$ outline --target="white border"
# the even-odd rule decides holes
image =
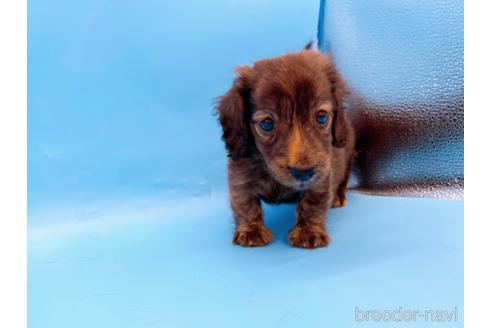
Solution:
[[[492,29],[490,22],[491,6],[488,2],[477,2],[465,1],[465,310],[464,314],[465,326],[470,327],[484,327],[490,324],[490,304],[492,269],[492,246],[492,215],[491,180],[492,158],[490,154],[492,146],[492,132],[491,107],[492,85],[491,81],[492,73],[491,67],[492,53],[489,34]]]
[[[27,185],[26,176],[26,143],[27,139],[26,124],[26,101],[27,78],[26,73],[27,9],[25,0],[0,1],[0,131],[0,255],[1,262],[0,275],[0,327],[27,327],[27,285],[26,280],[27,276],[26,213],[26,189]]]

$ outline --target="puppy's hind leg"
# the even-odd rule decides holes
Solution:
[[[331,208],[337,208],[344,207],[346,204],[346,195],[345,195],[347,187],[347,181],[345,182],[340,184],[335,192]]]
[[[346,198],[347,185],[350,177],[351,169],[350,165],[349,165],[342,181],[336,188],[331,207],[336,208],[345,207],[346,203],[347,203]]]

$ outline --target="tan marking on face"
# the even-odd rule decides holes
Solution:
[[[295,165],[298,161],[301,154],[301,147],[302,141],[301,130],[299,125],[297,121],[294,121],[294,125],[292,134],[289,141],[288,150],[288,162],[289,166],[294,167]]]

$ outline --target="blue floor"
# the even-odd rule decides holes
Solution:
[[[287,244],[286,232],[294,224],[294,206],[288,205],[266,208],[266,222],[275,232],[276,240],[269,247],[249,249],[231,245],[233,227],[225,193],[208,192],[194,197],[184,198],[156,195],[117,202],[97,202],[59,210],[54,215],[63,217],[65,221],[31,228],[29,246],[29,327],[243,327],[350,327],[356,324],[355,309],[404,309],[424,311],[441,309],[451,311],[458,307],[458,322],[452,321],[445,327],[462,327],[463,295],[463,203],[459,201],[381,197],[350,194],[347,208],[331,210],[329,225],[332,243],[328,248],[313,250],[294,249]],[[409,327],[429,327],[433,324],[417,317],[417,321],[404,324]],[[394,326],[394,322],[365,322],[363,326]]]
[[[233,226],[226,193],[225,153],[216,119],[212,115],[214,98],[227,90],[233,78],[233,66],[299,49],[315,37],[319,6],[318,0],[230,1],[147,1],[98,0],[76,1],[29,1],[28,12],[28,310],[29,328],[95,327],[311,327],[394,326],[393,322],[357,322],[354,309],[383,310],[458,310],[458,321],[451,321],[446,327],[463,326],[463,201],[349,195],[347,208],[331,210],[329,221],[332,244],[327,248],[310,251],[289,247],[285,235],[294,222],[294,206],[266,207],[266,220],[277,238],[267,248],[245,249],[231,245]],[[443,326],[417,317],[415,322],[403,324],[407,327]]]

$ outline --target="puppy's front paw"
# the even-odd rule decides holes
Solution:
[[[330,241],[329,237],[324,228],[316,227],[296,226],[289,232],[288,239],[292,246],[313,249],[313,248],[324,247],[328,245]]]
[[[237,229],[234,235],[233,242],[235,244],[240,245],[245,247],[264,246],[272,241],[273,237],[271,230],[263,225],[258,226],[250,227],[242,227]]]

